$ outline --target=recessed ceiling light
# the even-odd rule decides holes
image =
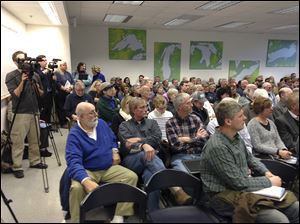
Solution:
[[[112,15],[106,14],[104,20],[102,21],[107,22],[109,22],[124,23],[128,21],[132,16],[118,15]]]
[[[55,6],[53,5],[55,4],[51,1],[40,1],[38,2],[45,13],[51,22],[55,25],[62,25],[62,24],[59,17]]]
[[[122,4],[133,5],[137,5],[138,6],[142,4],[144,2],[142,1],[115,1],[112,3],[117,4]]]
[[[221,10],[234,5],[240,3],[240,1],[210,1],[206,3],[195,9],[208,10]]]
[[[286,29],[297,28],[300,26],[298,25],[284,25],[286,26],[273,27],[272,30],[279,30]]]
[[[190,21],[191,20],[183,19],[174,19],[164,24],[166,26],[176,26],[181,25],[185,23]]]
[[[254,23],[255,22],[231,22],[229,23],[224,24],[217,26],[215,27],[217,28],[235,28],[247,25]]]
[[[277,10],[271,12],[271,13],[278,14],[287,14],[299,12],[299,4],[298,6],[294,6],[289,8]]]

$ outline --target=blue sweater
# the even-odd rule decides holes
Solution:
[[[99,118],[98,123],[96,128],[97,134],[97,139],[96,141],[88,136],[77,124],[71,129],[67,139],[66,148],[66,159],[69,173],[69,177],[79,182],[88,176],[86,169],[91,171],[104,170],[108,169],[112,164],[112,148],[117,148],[116,138],[114,134],[105,121]]]

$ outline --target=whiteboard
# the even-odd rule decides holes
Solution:
[[[5,81],[6,74],[16,69],[16,65],[13,63],[12,59],[12,55],[16,50],[17,52],[17,47],[20,45],[18,41],[18,33],[12,29],[2,24],[1,25],[1,98],[8,94],[10,94],[9,93],[6,86]]]

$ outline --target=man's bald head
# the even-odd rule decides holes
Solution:
[[[95,106],[92,104],[88,102],[82,102],[78,104],[76,108],[76,111],[75,111],[78,117],[82,114],[86,113],[91,110],[95,109]]]

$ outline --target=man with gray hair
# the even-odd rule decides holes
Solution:
[[[200,118],[192,113],[192,99],[189,94],[185,93],[181,93],[176,96],[174,101],[174,105],[176,112],[173,118],[169,119],[166,124],[166,129],[168,141],[170,145],[172,157],[171,160],[171,166],[176,169],[188,172],[184,165],[183,166],[182,160],[188,160],[195,159],[199,158],[203,147],[206,142],[208,135]]]
[[[123,160],[122,164],[126,167],[132,170],[142,177],[144,183],[147,183],[153,174],[161,170],[166,169],[161,159],[156,154],[156,150],[159,150],[162,134],[160,129],[156,120],[145,118],[147,111],[147,105],[144,99],[137,97],[133,97],[129,102],[129,109],[132,119],[122,122],[120,126],[118,135],[121,143],[121,147],[120,152],[122,156]],[[181,188],[172,189],[177,203],[182,205],[190,201],[191,197],[184,192]],[[159,209],[159,192],[154,192],[149,195],[148,208],[151,211]]]
[[[279,90],[278,94],[280,98],[280,100],[273,108],[272,117],[273,115],[274,120],[286,112],[287,110],[286,102],[288,98],[293,92],[289,87],[284,87]]]
[[[299,137],[299,94],[294,93],[287,98],[285,102],[288,110],[280,116],[275,119],[275,123],[279,134],[286,147],[295,151],[297,142],[297,138]]]
[[[299,222],[299,203],[294,195],[289,191],[283,203],[274,202],[262,196],[256,195],[250,192],[273,186],[281,187],[281,178],[272,174],[264,165],[247,150],[244,143],[237,132],[244,128],[245,118],[242,108],[237,102],[231,101],[221,101],[216,108],[216,116],[220,126],[208,141],[202,152],[200,166],[201,179],[203,183],[203,189],[208,195],[211,207],[220,215],[232,218],[232,222],[257,222],[261,223],[276,222]],[[249,170],[259,173],[259,176],[251,177]],[[237,210],[241,211],[242,208],[244,212],[236,212]],[[245,205],[241,208],[241,204]],[[251,213],[247,212],[251,209]]]
[[[92,191],[99,186],[99,182],[122,182],[134,186],[136,186],[138,178],[136,174],[130,170],[118,165],[120,162],[120,158],[117,147],[116,138],[114,134],[105,121],[101,119],[98,119],[95,107],[92,103],[82,102],[76,106],[77,123],[70,131],[67,139],[66,148],[66,153],[67,171],[72,181],[69,195],[71,219],[72,222],[79,222],[80,210],[80,203],[88,193]],[[134,214],[133,205],[126,203],[121,203],[117,205],[115,213],[115,221],[123,221],[123,216],[129,216]]]

